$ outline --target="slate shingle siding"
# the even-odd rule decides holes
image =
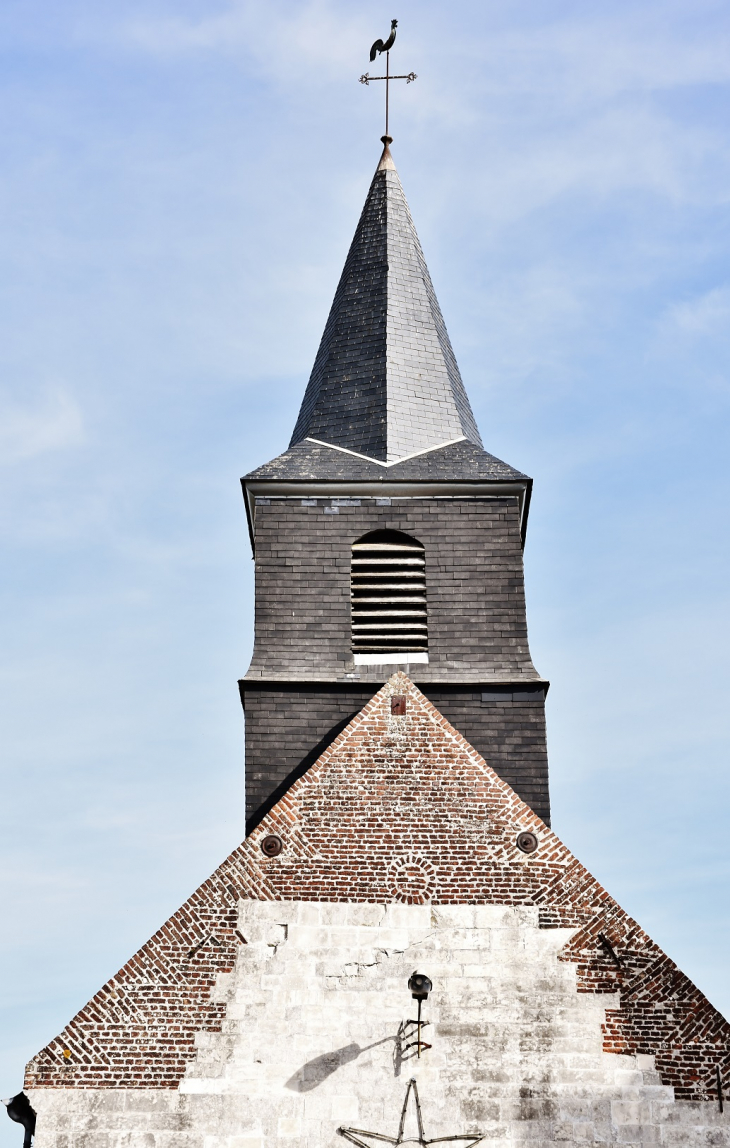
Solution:
[[[287,480],[401,482],[436,480],[443,481],[516,481],[531,486],[531,481],[527,476],[465,439],[441,448],[428,451],[385,467],[369,459],[357,457],[322,443],[304,440],[295,444],[285,452],[246,475],[241,482],[276,479]]]
[[[411,666],[410,673],[447,717],[544,820],[549,821],[548,777],[543,688],[530,658],[527,638],[517,498],[508,496],[492,498],[395,499],[383,507],[374,499],[260,499],[256,507],[256,639],[252,665],[241,686],[246,715],[247,816],[254,819],[293,774],[309,765],[390,671],[388,667],[355,665],[350,648],[350,559],[352,542],[372,529],[398,529],[415,537],[425,546],[428,602],[429,664]]]
[[[240,683],[246,716],[246,805],[249,830],[254,827],[296,777],[301,776],[348,723],[362,709],[372,695],[372,686],[358,688],[324,684],[308,688],[302,684],[248,685]],[[424,693],[491,766],[548,825],[550,818],[545,720],[545,688],[471,687],[422,685]]]
[[[291,441],[291,446],[309,435],[385,462],[463,436],[481,446],[481,441],[397,172],[380,168],[376,171],[343,269]]]
[[[411,667],[418,682],[537,681],[528,646],[518,502],[516,497],[394,499],[380,507],[375,499],[339,500],[280,498],[256,500],[256,592],[255,647],[247,679],[272,680],[337,681],[354,672],[360,681],[381,682],[387,669],[355,665],[351,651],[350,564],[352,543],[367,532],[378,529],[400,530],[416,538],[425,547],[428,606],[429,665]]]
[[[449,437],[445,432],[448,425],[454,425],[455,437],[461,432],[473,443],[481,446],[481,439],[465,389],[404,192],[397,171],[387,172],[389,221],[388,240],[388,259],[391,270],[388,287],[388,363],[395,379],[388,405],[389,457],[394,458],[423,445],[427,439],[431,442]],[[436,338],[439,353],[429,371],[422,359],[425,333]],[[424,416],[424,426],[416,442],[414,432],[408,430],[412,414]],[[414,404],[414,391],[421,400]]]
[[[375,179],[358,224],[325,328],[292,438],[292,444],[308,434],[375,458],[385,459],[387,448],[386,336],[387,271],[385,181]]]

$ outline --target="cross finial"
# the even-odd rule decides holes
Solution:
[[[360,82],[367,85],[374,80],[385,80],[385,135],[383,142],[387,136],[386,150],[388,145],[392,141],[389,135],[389,84],[391,80],[404,79],[409,83],[418,78],[414,72],[407,74],[391,76],[389,70],[389,53],[396,39],[397,19],[392,19],[390,34],[386,40],[379,39],[374,42],[370,50],[370,62],[374,61],[376,56],[385,52],[386,56],[386,74],[382,76],[370,76],[367,72],[360,77]]]

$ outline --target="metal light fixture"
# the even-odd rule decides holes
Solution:
[[[413,999],[420,1000],[426,1000],[433,987],[430,979],[425,975],[414,971],[408,982],[408,987],[411,991]]]
[[[432,1047],[421,1040],[421,1029],[423,1024],[428,1022],[422,1021],[421,1011],[423,1001],[427,999],[433,987],[432,983],[429,977],[414,971],[407,983],[413,997],[418,1002],[418,1011],[417,1020],[408,1022],[417,1026],[417,1039],[416,1043],[418,1059],[421,1055],[421,1051]]]
[[[22,1124],[25,1131],[23,1148],[30,1148],[35,1131],[36,1119],[36,1112],[32,1109],[29,1099],[25,1093],[21,1091],[18,1095],[1,1102],[6,1106],[8,1116],[14,1121]]]

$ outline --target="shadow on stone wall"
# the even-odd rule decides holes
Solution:
[[[314,1089],[342,1066],[355,1060],[364,1052],[379,1045],[398,1040],[398,1037],[388,1037],[361,1048],[357,1043],[352,1043],[339,1049],[323,1054],[307,1062],[291,1076],[284,1086],[290,1090],[302,1093],[310,1091]]]

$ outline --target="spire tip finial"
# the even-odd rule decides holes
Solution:
[[[389,146],[394,140],[387,134],[381,137],[381,141],[384,146],[383,151],[376,171],[387,170],[396,170]]]

